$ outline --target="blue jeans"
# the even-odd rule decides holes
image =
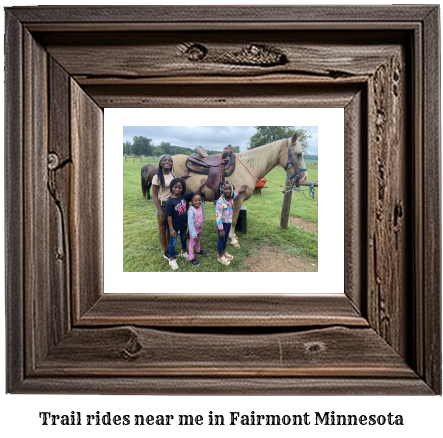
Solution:
[[[178,231],[176,229],[176,236],[174,237],[170,236],[169,251],[169,257],[175,257],[175,248],[177,241],[179,232],[180,234],[181,246],[183,250],[186,250],[186,230],[182,230]]]
[[[225,232],[225,237],[221,237],[220,234],[220,230],[218,230],[218,235],[219,237],[217,245],[217,250],[220,255],[222,253],[224,249],[226,249],[228,239],[230,230],[231,228],[231,223],[223,223],[223,229]]]

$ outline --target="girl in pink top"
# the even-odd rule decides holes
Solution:
[[[206,255],[207,253],[200,248],[200,239],[205,220],[204,216],[203,203],[202,196],[196,192],[192,198],[190,207],[188,211],[188,227],[189,231],[190,239],[188,250],[190,261],[194,266],[199,266],[200,263],[195,259],[194,254],[194,248],[196,249],[195,254]]]

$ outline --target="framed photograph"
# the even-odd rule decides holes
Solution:
[[[105,225],[104,230],[104,293],[146,292],[167,293],[205,293],[226,294],[226,287],[214,281],[214,276],[220,275],[229,281],[229,294],[265,294],[275,290],[275,283],[281,283],[280,294],[309,293],[334,293],[338,290],[344,290],[344,227],[343,173],[337,174],[334,168],[325,164],[335,160],[344,162],[344,110],[340,108],[192,108],[105,109],[104,208]],[[217,262],[217,232],[215,208],[211,197],[213,191],[205,185],[205,225],[201,236],[202,248],[208,252],[207,256],[194,256],[200,264],[197,268],[183,258],[177,258],[180,276],[180,288],[165,287],[165,283],[173,285],[176,279],[167,261],[163,257],[152,190],[149,200],[149,189],[143,193],[140,183],[144,169],[157,168],[162,143],[176,151],[172,155],[193,151],[201,143],[209,152],[222,151],[229,143],[233,149],[239,148],[234,174],[241,172],[242,183],[235,182],[237,188],[246,183],[251,187],[251,198],[240,204],[247,215],[247,229],[245,234],[240,227],[235,227],[237,246],[228,245],[234,258],[229,267]],[[318,159],[310,160],[305,156],[303,168],[307,168],[308,180],[304,186],[295,187],[290,205],[290,215],[285,229],[281,227],[285,194],[292,189],[287,186],[285,166],[288,160],[286,142],[282,140],[263,149],[278,152],[283,145],[285,154],[264,154],[260,148],[246,153],[247,143],[257,130],[253,125],[289,126],[297,120],[296,130],[307,137],[303,144],[312,148],[313,154],[322,156],[323,166],[318,166]],[[272,164],[278,163],[266,174],[267,182],[261,194],[252,191],[257,181],[257,172],[247,160],[260,154]],[[141,142],[151,142],[153,152],[136,160],[133,152],[122,158],[120,138],[123,130],[125,144],[134,144],[135,151]],[[320,172],[326,180],[335,182],[324,187],[320,194],[318,181]],[[174,157],[173,171],[177,177],[183,173]],[[335,276],[335,288],[330,288],[327,280]],[[292,283],[305,284],[303,288],[290,287]],[[201,181],[203,174],[196,174],[196,181]],[[193,185],[185,178],[187,189]],[[318,242],[318,235],[327,236]],[[192,126],[197,119],[200,125]],[[123,198],[123,203],[115,201]]]
[[[5,194],[7,357],[7,393],[215,394],[406,394],[441,395],[441,284],[440,97],[439,6],[231,6],[143,7],[6,7],[5,100]],[[328,165],[342,180],[344,206],[342,251],[344,255],[343,271],[327,275],[324,293],[308,294],[304,283],[285,276],[288,291],[277,281],[268,293],[157,293],[156,288],[140,293],[105,293],[104,208],[105,121],[107,108],[269,108],[342,108],[344,115],[344,159],[332,159]],[[336,276],[343,279],[343,287],[337,286]]]

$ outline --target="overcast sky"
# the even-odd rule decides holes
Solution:
[[[222,151],[227,145],[240,146],[240,152],[246,151],[247,145],[251,137],[257,131],[251,126],[123,126],[123,142],[128,141],[133,143],[133,136],[144,136],[151,139],[156,147],[163,141],[168,142],[172,145],[183,147],[194,148],[201,145],[204,149]],[[309,145],[308,154],[318,155],[318,126],[298,126],[295,128],[301,128],[308,129],[312,134]]]

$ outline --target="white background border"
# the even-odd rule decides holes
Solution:
[[[319,240],[319,253],[318,272],[280,273],[229,273],[233,286],[232,293],[344,293],[344,174],[336,169],[343,169],[344,155],[344,110],[340,108],[236,108],[232,109],[210,108],[201,109],[191,108],[155,109],[105,109],[105,162],[104,167],[105,231],[105,293],[144,293],[148,292],[171,293],[160,285],[171,284],[178,279],[177,273],[123,273],[123,186],[122,163],[123,126],[194,126],[196,121],[202,126],[318,126],[319,180],[320,197],[311,202],[315,209],[318,202],[319,216],[318,230]],[[195,283],[195,273],[179,273],[182,293],[194,293],[198,292],[217,293],[218,289],[201,289]],[[214,246],[206,249],[210,253],[209,257],[216,257],[216,234],[215,216],[206,218],[206,227],[214,228]],[[198,272],[198,281],[201,286],[215,284],[214,277],[221,274]],[[146,257],[163,257],[159,241],[157,254],[147,253]],[[146,211],[156,209],[152,200],[146,202]],[[293,206],[303,194],[294,192],[292,199]],[[246,244],[241,233],[237,233],[240,245]],[[141,186],[137,193],[142,197]],[[237,144],[234,137],[231,144]],[[205,264],[202,258],[201,267]],[[334,285],[331,289],[331,278]],[[248,206],[248,200],[243,205]],[[281,286],[276,290],[276,284]]]

